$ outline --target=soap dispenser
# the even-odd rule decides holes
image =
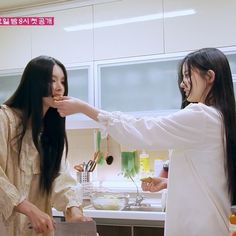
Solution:
[[[140,163],[140,173],[149,173],[150,171],[150,162],[148,153],[145,152],[145,150],[142,150],[141,154],[139,155]]]

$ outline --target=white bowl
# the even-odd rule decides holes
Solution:
[[[127,205],[129,200],[129,195],[127,194],[116,193],[102,192],[96,192],[91,194],[91,202],[94,208],[98,210],[120,210],[124,209]]]

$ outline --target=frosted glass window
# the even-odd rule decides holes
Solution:
[[[227,55],[227,59],[228,58],[231,69],[232,74],[236,74],[236,54],[231,54],[233,55]]]
[[[236,80],[233,85],[234,87],[234,94],[236,97]]]
[[[227,59],[228,58],[231,69],[231,71],[233,75],[233,79],[234,85],[233,83],[234,87],[234,93],[236,96],[236,54],[230,54],[232,55],[227,55]]]
[[[172,109],[180,109],[181,98],[177,82],[178,60],[174,60],[172,61],[145,62],[132,64],[101,66],[100,71],[101,89],[100,93],[101,97],[101,108],[110,111],[119,110],[127,112],[142,111],[150,111]]]
[[[69,93],[68,91],[69,96],[72,96],[83,100],[87,102],[88,102],[88,96],[89,98],[88,91],[89,91],[88,86],[88,68],[84,68],[82,69],[70,70],[66,71],[68,72],[68,81]]]
[[[5,101],[14,93],[18,86],[20,81],[21,76],[19,75],[12,75],[8,76],[0,76],[0,104],[1,104]]]

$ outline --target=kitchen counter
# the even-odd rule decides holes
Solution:
[[[94,218],[98,225],[99,224],[105,224],[107,225],[112,224],[131,225],[129,224],[136,225],[151,226],[155,226],[164,227],[165,213],[166,212],[161,212],[139,211],[122,211],[102,210],[90,209],[85,207],[84,211],[84,215],[87,216]],[[56,217],[64,217],[63,212],[60,212],[55,209],[53,209],[53,216]]]
[[[153,226],[160,227],[164,227],[165,216],[165,212],[162,212],[161,199],[148,198],[143,201],[143,203],[148,202],[152,204],[152,206],[159,207],[160,211],[147,211],[141,210],[143,211],[127,210],[97,210],[93,208],[91,204],[86,205],[84,208],[84,215],[87,216],[94,218],[97,223],[98,224],[115,225],[113,224],[126,225],[130,225],[130,224],[134,225]],[[55,209],[53,209],[53,216],[55,217],[62,218],[64,217],[63,212],[60,212]]]
[[[161,212],[141,211],[120,211],[106,210],[102,210],[90,209],[85,207],[84,211],[84,215],[95,218],[103,218],[110,219],[108,218],[115,219],[122,219],[141,220],[145,220],[164,221],[165,219],[165,212]],[[60,212],[55,209],[53,209],[53,216],[56,217],[64,217],[63,212]]]
[[[163,194],[160,192],[158,193],[141,193],[144,197],[143,203],[149,203],[153,206],[157,207],[158,211],[151,211],[137,210],[139,211],[131,210],[98,210],[93,208],[90,202],[85,204],[83,212],[85,216],[91,217],[95,220],[98,225],[130,225],[145,226],[164,227],[165,216],[165,212],[162,211],[162,199]],[[54,217],[63,219],[64,217],[63,212],[60,212],[55,209],[54,208],[52,212]],[[131,201],[134,200],[135,192],[131,193]]]

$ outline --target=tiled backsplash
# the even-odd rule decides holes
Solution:
[[[72,130],[67,131],[69,147],[68,157],[73,175],[76,176],[76,172],[72,167],[77,164],[83,163],[83,161],[87,162],[92,159],[95,151],[96,151],[96,147],[95,130],[93,129],[76,129]],[[109,181],[126,180],[121,174],[121,149],[123,152],[124,147],[121,148],[119,144],[110,137],[109,148],[109,154],[113,156],[115,161],[110,165],[106,164],[106,162],[101,165],[97,165],[97,166],[93,174],[93,179],[100,181]],[[151,151],[145,150],[149,154],[150,160],[150,166],[152,171],[154,167],[154,160],[158,158],[167,159],[168,151]],[[101,151],[106,155],[107,150],[106,139],[103,139],[101,143]]]

